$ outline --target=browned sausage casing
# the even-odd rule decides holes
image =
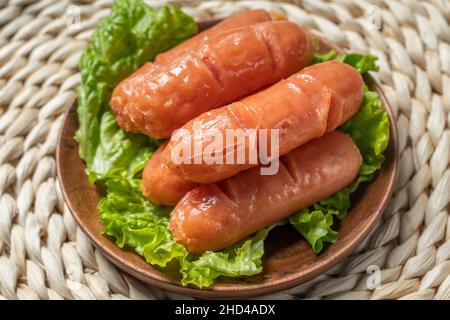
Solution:
[[[201,183],[208,183],[223,180],[245,169],[258,165],[250,162],[247,155],[244,163],[227,164],[226,157],[228,150],[238,150],[237,142],[224,144],[224,148],[218,153],[222,160],[218,163],[196,163],[193,159],[199,155],[198,159],[204,159],[205,153],[211,141],[199,141],[194,133],[194,127],[206,137],[208,132],[218,131],[226,138],[226,129],[279,129],[279,155],[285,154],[312,139],[320,137],[333,130],[346,121],[359,110],[363,96],[363,81],[361,75],[352,67],[340,62],[325,62],[308,67],[271,87],[230,105],[206,112],[192,120],[182,127],[180,132],[186,132],[180,136],[174,134],[164,152],[163,158],[169,168],[185,179]],[[187,157],[180,163],[183,158],[183,145],[186,140],[191,142],[191,158]],[[245,153],[249,154],[249,143],[245,147]],[[194,146],[200,144],[199,152],[196,152]],[[177,155],[179,160],[173,161]]]
[[[203,31],[173,48],[165,52],[158,54],[155,60],[155,63],[160,64],[164,64],[191,50],[195,50],[211,37],[230,29],[272,20],[271,14],[262,9],[257,9],[253,10],[249,10],[242,12],[230,17],[219,23]]]
[[[154,203],[160,205],[168,205],[172,206],[176,205],[181,198],[189,191],[198,186],[198,184],[184,179],[180,177],[167,167],[162,160],[162,153],[167,144],[166,142],[158,148],[148,161],[144,169],[142,179],[141,189],[145,197]]]
[[[286,21],[270,21],[227,30],[217,35],[209,37],[198,50],[189,51],[162,65],[145,65],[133,75],[122,82],[113,92],[110,104],[120,126],[126,130],[137,130],[156,138],[168,138],[174,130],[180,127],[188,121],[206,111],[219,107],[282,79],[297,71],[309,63],[312,52],[311,41],[296,24]]]
[[[211,37],[219,34],[224,31],[243,26],[271,20],[273,16],[266,11],[261,9],[254,10],[248,10],[230,17],[218,24],[198,34],[169,50],[158,55],[157,56],[154,63],[147,63],[128,78],[132,79],[141,75],[152,72],[152,70],[157,69],[157,65],[163,65],[175,59],[189,51],[198,49],[205,41]],[[132,122],[130,118],[127,105],[124,105],[122,109],[120,109],[116,106],[115,114],[117,122],[124,130],[135,132],[140,131]]]
[[[240,173],[229,179],[213,184],[201,185],[186,194],[172,212],[169,225],[175,240],[183,245],[192,253],[201,253],[208,250],[219,250],[229,246],[265,227],[282,220],[304,208],[335,193],[349,184],[357,176],[362,160],[358,149],[350,137],[340,132],[336,131],[315,140],[311,141],[280,158],[280,167],[277,175],[267,176],[260,175],[259,169],[255,167]]]

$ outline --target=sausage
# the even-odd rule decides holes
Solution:
[[[116,119],[116,121],[121,128],[128,132],[139,132],[138,128],[134,125],[130,118],[128,109],[129,105],[126,104],[125,93],[132,91],[135,84],[133,81],[124,80],[113,92],[114,98],[114,102],[112,99],[110,104]],[[150,74],[156,70],[158,66],[155,64],[150,62],[146,62],[143,66],[134,72],[128,79],[134,79],[139,78],[143,75]]]
[[[214,26],[203,31],[173,48],[165,52],[158,54],[155,60],[155,63],[160,64],[166,63],[191,50],[195,50],[212,36],[219,34],[224,31],[238,27],[249,25],[272,20],[271,14],[262,9],[256,9],[254,10],[248,10],[237,14],[228,18]]]
[[[242,146],[236,139],[232,141],[226,140],[227,129],[255,129],[259,135],[263,128],[268,130],[268,138],[273,133],[272,129],[279,129],[279,155],[282,155],[309,141],[335,129],[358,111],[362,102],[363,94],[363,78],[353,67],[340,62],[333,61],[310,66],[265,90],[224,107],[209,111],[190,121],[173,135],[163,155],[163,159],[169,168],[185,179],[201,183],[208,183],[222,180],[251,167],[258,165],[258,162],[251,162],[249,156],[251,152],[249,142]],[[219,133],[224,141],[223,148],[216,151],[214,155],[216,162],[205,164],[206,151],[213,141],[209,133]],[[271,153],[271,139],[267,139],[258,139],[256,146],[267,145],[269,160],[278,156]],[[237,162],[237,152],[242,147],[245,153],[245,161]],[[227,155],[234,152],[234,164],[227,160]],[[205,138],[199,140],[201,132]],[[200,159],[197,163],[192,159]]]
[[[212,36],[217,35],[224,31],[234,28],[242,26],[255,24],[261,22],[280,19],[280,18],[261,9],[254,10],[248,10],[228,18],[216,25],[206,30],[183,42],[175,47],[157,55],[154,63],[148,62],[129,77],[129,79],[133,79],[143,74],[149,73],[158,68],[157,65],[162,65],[191,50],[196,50],[208,39]],[[115,113],[117,122],[125,131],[132,132],[139,132],[138,128],[132,123],[130,117],[129,117],[128,106],[125,101],[121,96],[117,95],[114,104],[117,105],[123,105],[122,109],[117,109]],[[123,92],[130,92],[135,84],[135,83],[128,81],[124,81],[121,83]]]
[[[170,229],[176,241],[186,247],[188,251],[198,254],[208,250],[219,250],[229,246],[265,227],[282,220],[304,208],[332,195],[352,182],[358,173],[362,160],[358,149],[350,137],[338,131],[334,131],[318,139],[313,140],[281,157],[279,170],[276,175],[267,176],[261,175],[257,167],[242,172],[226,180],[217,183],[201,185],[186,194],[172,211],[169,224]]]
[[[311,39],[295,24],[287,21],[271,21],[227,30],[214,37],[210,37],[198,50],[190,51],[163,65],[157,65],[152,68],[146,67],[148,72],[140,72],[125,80],[114,89],[110,103],[113,113],[120,119],[119,124],[123,129],[133,128],[156,138],[169,138],[173,130],[180,127],[188,121],[204,112],[228,103],[278,81],[297,71],[309,63],[312,53]],[[123,124],[128,119],[133,125]]]
[[[162,153],[167,144],[167,141],[157,149],[148,161],[144,169],[142,177],[141,191],[143,192],[144,196],[157,205],[167,205],[172,206],[176,205],[181,198],[189,191],[195,188],[199,184],[183,179],[177,175],[166,166],[162,160]]]

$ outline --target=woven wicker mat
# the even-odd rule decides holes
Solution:
[[[188,12],[198,17],[223,16],[253,6],[281,12],[301,25],[320,31],[337,44],[355,51],[372,53],[378,56],[381,69],[377,77],[395,111],[400,141],[401,162],[399,179],[395,194],[383,219],[353,255],[327,273],[297,288],[270,296],[278,299],[317,298],[389,299],[450,299],[450,220],[448,211],[450,198],[450,1],[387,0],[321,1],[307,0],[289,3],[262,1],[186,1],[181,3]],[[0,0],[0,299],[72,299],[181,298],[181,296],[150,287],[118,270],[99,253],[75,224],[63,200],[55,172],[55,150],[58,132],[64,111],[73,103],[80,78],[77,68],[78,59],[98,20],[107,14],[112,1]],[[371,286],[374,275],[382,283],[377,286]],[[154,5],[161,5],[163,1],[147,1]]]

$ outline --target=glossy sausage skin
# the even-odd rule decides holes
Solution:
[[[272,16],[267,11],[260,9],[250,10],[239,13],[204,31],[185,41],[171,49],[158,55],[157,56],[154,63],[148,62],[129,77],[129,79],[133,79],[140,76],[140,75],[149,73],[158,68],[157,65],[162,65],[173,60],[191,50],[197,50],[206,41],[211,37],[219,34],[227,30],[243,26],[271,20]],[[131,132],[138,132],[139,130],[132,122],[129,116],[128,105],[121,101],[120,95],[115,102],[115,104],[123,105],[122,109],[116,108],[115,114],[118,124],[125,130]],[[132,91],[132,87],[129,86],[135,84],[126,82],[125,80],[122,84],[124,87],[124,93]]]
[[[265,227],[282,220],[304,208],[309,206],[335,193],[352,182],[358,173],[362,160],[358,149],[350,137],[338,131],[334,131],[318,139],[311,141],[280,158],[280,168],[276,175],[268,176],[260,175],[259,168],[252,168],[218,183],[201,185],[186,194],[172,211],[169,225],[175,240],[183,245],[192,253],[201,253],[208,250],[219,250],[229,246]]]
[[[158,148],[148,161],[144,169],[142,179],[141,189],[145,197],[157,205],[167,205],[172,206],[176,205],[181,198],[189,191],[195,188],[199,184],[183,179],[177,175],[166,166],[162,160],[162,153],[167,144],[167,142]]]
[[[363,81],[361,75],[353,68],[341,62],[326,62],[308,67],[271,87],[230,105],[206,112],[184,125],[178,133],[173,135],[164,153],[163,158],[169,168],[185,179],[201,183],[208,183],[222,180],[232,176],[241,171],[257,165],[249,162],[247,156],[244,162],[231,164],[226,162],[226,154],[234,151],[236,156],[238,147],[236,142],[226,143],[221,151],[216,154],[218,158],[222,157],[221,163],[194,163],[193,158],[202,159],[211,141],[207,139],[199,140],[194,133],[196,128],[206,138],[210,132],[219,132],[226,138],[226,129],[267,129],[269,136],[271,129],[279,129],[279,155],[283,155],[309,141],[335,129],[358,111],[362,102],[363,94]],[[182,144],[187,141],[191,141],[191,156],[185,156],[181,163],[173,158],[183,159],[184,154]],[[249,154],[249,144],[244,145],[245,153]],[[267,143],[270,151],[270,138],[260,142]],[[202,147],[194,151],[194,145]]]
[[[146,62],[142,67],[137,70],[130,76],[119,84],[113,92],[112,100],[110,101],[110,105],[115,116],[116,121],[121,128],[128,132],[139,132],[139,129],[135,126],[131,120],[129,113],[129,106],[125,97],[132,92],[133,88],[136,83],[132,80],[140,78],[145,75],[149,75],[153,72],[158,69],[157,65],[150,62]]]
[[[201,113],[226,104],[286,77],[305,66],[310,61],[312,49],[310,40],[296,24],[286,21],[270,21],[224,31],[218,35],[210,38],[196,51],[190,51],[163,65],[144,66],[148,72],[138,72],[125,80],[114,89],[110,105],[120,126],[125,129],[136,129],[155,138],[168,138],[173,131]],[[126,121],[133,123],[127,125]]]
[[[160,64],[164,64],[191,50],[196,50],[199,46],[210,38],[226,30],[272,20],[271,14],[262,9],[258,9],[254,10],[248,10],[237,14],[228,18],[214,26],[203,31],[173,48],[158,55],[155,60],[155,63]]]

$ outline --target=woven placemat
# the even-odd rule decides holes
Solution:
[[[303,26],[317,30],[339,45],[360,52],[371,52],[379,57],[380,72],[376,76],[396,113],[401,156],[400,173],[394,196],[382,220],[352,256],[325,274],[297,288],[270,296],[281,299],[314,298],[388,299],[450,299],[450,220],[448,211],[450,198],[450,2],[446,0],[425,1],[411,0],[343,0],[327,1],[307,0],[290,2],[246,1],[189,1],[179,2],[187,12],[198,17],[224,16],[253,6],[281,12]],[[0,299],[72,299],[183,298],[146,285],[117,269],[96,250],[75,223],[63,200],[55,170],[55,150],[58,132],[64,112],[76,98],[75,88],[81,83],[77,67],[79,57],[99,19],[108,14],[112,1],[0,0]],[[153,5],[161,5],[164,1],[146,1]]]

